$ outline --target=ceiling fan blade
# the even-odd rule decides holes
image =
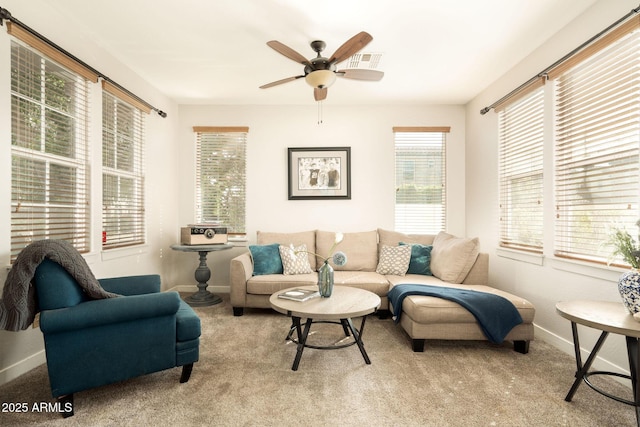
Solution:
[[[324,87],[326,88],[314,88],[314,97],[316,101],[321,101],[325,99],[326,99],[328,92],[328,88]]]
[[[292,60],[301,64],[306,65],[311,65],[308,59],[303,56],[291,48],[277,41],[274,40],[267,42],[267,45],[279,53]]]
[[[278,85],[282,84],[299,79],[304,77],[304,75],[298,75],[300,76],[296,76],[290,77],[276,81],[260,86],[261,89],[264,89],[272,87]]]
[[[363,31],[354,36],[337,49],[333,56],[329,60],[330,63],[337,63],[341,62],[345,60],[351,56],[356,53],[373,40],[373,37],[369,34]]]
[[[372,81],[378,81],[382,79],[385,73],[377,70],[361,69],[345,69],[336,71],[336,73],[338,76],[350,79]]]

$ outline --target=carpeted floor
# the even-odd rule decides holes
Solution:
[[[0,412],[0,425],[87,426],[202,426],[359,426],[370,425],[395,426],[635,426],[634,408],[606,398],[582,384],[571,403],[563,401],[574,376],[575,363],[572,357],[541,341],[532,342],[529,354],[523,355],[513,351],[510,343],[493,345],[486,342],[428,341],[424,353],[414,353],[404,332],[389,319],[368,318],[363,337],[372,365],[366,365],[356,346],[330,351],[305,349],[298,372],[291,371],[296,346],[284,340],[290,324],[289,318],[268,310],[246,310],[243,317],[233,317],[227,298],[224,304],[196,309],[202,320],[201,356],[188,383],[180,385],[178,368],[75,394],[75,416],[65,420],[57,413],[38,412],[14,413]],[[26,402],[31,409],[34,404],[52,401],[44,364],[0,388],[0,402]],[[315,343],[325,344],[341,335],[341,326],[320,324],[313,327]],[[631,390],[610,378],[600,378],[598,384],[615,394],[631,399]]]

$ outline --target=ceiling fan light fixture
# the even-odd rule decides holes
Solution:
[[[305,76],[305,81],[311,86],[315,88],[327,88],[331,86],[335,82],[336,78],[336,74],[332,71],[328,70],[317,70],[310,73]]]

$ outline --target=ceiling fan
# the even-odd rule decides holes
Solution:
[[[289,47],[275,40],[269,41],[267,45],[286,57],[304,66],[304,74],[290,77],[259,86],[264,89],[299,79],[304,77],[308,84],[314,88],[314,97],[316,101],[321,101],[327,98],[328,89],[335,81],[337,77],[359,80],[378,81],[382,79],[384,73],[380,71],[367,69],[347,69],[337,70],[336,65],[354,55],[368,44],[374,38],[369,34],[363,31],[354,36],[337,49],[330,58],[322,57],[321,53],[326,46],[325,42],[317,40],[310,43],[311,48],[317,53],[316,57],[308,60],[303,56]]]

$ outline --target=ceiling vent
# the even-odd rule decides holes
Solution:
[[[379,65],[382,58],[382,53],[356,53],[347,60],[346,68],[353,69],[377,69]]]

